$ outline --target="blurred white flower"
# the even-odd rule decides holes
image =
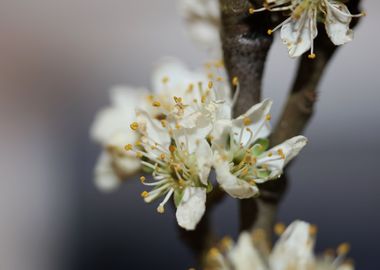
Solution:
[[[123,178],[134,173],[140,169],[140,161],[135,157],[130,155],[124,151],[124,146],[129,143],[134,143],[138,140],[139,136],[130,130],[129,123],[135,119],[135,106],[143,101],[143,97],[148,91],[141,89],[136,89],[118,86],[111,89],[110,93],[111,101],[111,105],[98,112],[92,125],[90,131],[90,135],[92,139],[102,145],[103,149],[95,167],[95,183],[100,190],[110,191],[119,186],[120,183]]]
[[[215,247],[211,249],[207,256],[208,269],[217,270],[228,270],[232,269],[237,270],[299,270],[354,270],[353,265],[345,259],[350,247],[345,243],[340,245],[336,252],[329,252],[322,256],[315,256],[313,252],[316,231],[314,226],[302,221],[295,221],[287,227],[273,247],[272,251],[268,254],[262,250],[257,246],[260,240],[264,242],[265,238],[259,238],[247,232],[243,232],[239,237],[237,244],[233,246],[232,241],[221,243],[218,248]],[[256,238],[255,243],[252,238]]]
[[[197,43],[204,48],[211,52],[215,52],[220,54],[221,46],[219,33],[220,25],[220,19],[219,0],[180,0],[180,10],[181,14],[185,21],[188,32],[191,38]]]
[[[289,11],[291,16],[273,29],[268,30],[268,35],[280,28],[281,28],[281,38],[284,44],[288,47],[290,57],[297,57],[310,50],[309,58],[315,58],[313,43],[314,38],[317,36],[317,24],[319,21],[323,22],[327,33],[332,42],[336,45],[341,45],[353,40],[353,33],[349,26],[352,18],[364,15],[363,13],[352,15],[344,3],[334,0],[267,0],[263,8],[256,10],[252,10],[252,12],[257,12],[265,10],[274,11]]]
[[[102,145],[103,149],[95,168],[95,183],[100,190],[110,191],[118,187],[122,180],[141,169],[140,159],[124,150],[124,145],[135,144],[141,136],[130,129],[130,123],[136,120],[136,110],[143,110],[152,118],[162,121],[174,121],[189,128],[189,132],[196,126],[208,134],[212,128],[211,120],[219,115],[229,113],[218,108],[230,108],[226,105],[230,100],[230,87],[225,83],[223,66],[220,61],[207,64],[207,71],[191,71],[180,61],[171,58],[160,61],[154,70],[152,77],[152,93],[147,90],[123,86],[113,87],[110,92],[111,105],[98,112],[90,130],[90,135],[92,139]],[[225,100],[224,104],[213,105],[215,100]],[[209,88],[211,76],[214,80],[213,89]],[[180,120],[176,115],[180,111],[184,114]],[[193,106],[180,106],[185,102]],[[178,102],[173,102],[175,96]],[[185,137],[177,135],[180,139]],[[195,145],[191,142],[190,146]]]
[[[296,136],[268,150],[269,143],[266,138],[270,132],[270,126],[269,121],[271,117],[269,113],[272,104],[271,100],[267,99],[262,102],[253,106],[244,114],[233,120],[228,120],[224,119],[216,121],[212,136],[212,145],[214,152],[214,165],[216,173],[217,181],[226,192],[233,197],[241,199],[248,198],[258,195],[259,191],[257,184],[263,183],[269,180],[278,178],[282,174],[284,166],[295,157],[306,144],[308,140],[303,136]]]

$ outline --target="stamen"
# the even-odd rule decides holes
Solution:
[[[278,236],[279,236],[284,232],[286,228],[284,224],[282,223],[277,223],[276,225],[275,223],[274,230],[275,234]]]
[[[144,190],[141,194],[142,199],[143,198],[147,198],[149,196],[149,192],[145,191]]]
[[[160,107],[161,105],[159,101],[154,101],[152,104],[152,106],[156,107]]]
[[[131,151],[133,149],[133,145],[132,144],[129,144],[125,145],[124,149],[127,151]]]
[[[141,176],[140,179],[141,183],[144,183],[146,179],[144,176]]]
[[[137,122],[133,122],[132,124],[131,122],[130,128],[135,131],[138,129],[139,125]]]
[[[168,76],[164,76],[162,79],[162,82],[163,84],[167,84],[169,81],[169,77]]]

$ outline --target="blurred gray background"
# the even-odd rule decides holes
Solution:
[[[105,195],[96,190],[92,182],[92,169],[100,148],[89,141],[88,130],[96,111],[108,103],[108,88],[116,83],[148,87],[152,65],[163,56],[176,56],[195,68],[210,59],[187,38],[177,11],[177,0],[117,0],[36,0],[30,1],[0,0],[0,150],[0,269],[9,270],[94,269],[185,269],[195,264],[187,247],[178,240],[178,233],[171,212],[163,216],[156,214],[154,206],[143,203],[139,194],[143,188],[138,181],[130,181],[112,195]],[[363,6],[368,14],[356,29],[354,41],[340,49],[330,66],[321,86],[317,111],[306,132],[311,142],[290,171],[291,184],[280,210],[279,219],[287,223],[295,219],[302,219],[319,225],[318,250],[336,246],[343,241],[351,242],[353,248],[351,254],[360,270],[378,269],[378,248],[380,220],[377,206],[380,202],[378,166],[380,152],[379,133],[380,100],[379,47],[380,3],[376,1],[364,1]],[[286,50],[277,38],[270,54],[265,77],[264,96],[274,98],[274,116],[279,113],[291,81],[296,62],[287,56]],[[214,224],[220,234],[237,235],[237,202],[228,198],[213,213]]]

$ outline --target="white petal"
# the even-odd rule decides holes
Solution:
[[[314,15],[304,11],[304,12],[299,19],[292,19],[287,23],[282,26],[281,31],[281,38],[283,42],[287,47],[291,57],[298,57],[311,48],[311,45],[314,39],[317,35],[316,19]]]
[[[145,127],[144,135],[154,142],[160,144],[161,146],[165,148],[169,146],[171,141],[170,136],[167,129],[162,127],[161,123],[157,120],[151,117],[146,111],[140,110],[137,113],[137,118],[139,123]]]
[[[162,60],[158,63],[154,69],[152,77],[152,82],[153,92],[156,94],[167,95],[168,99],[172,102],[173,96],[182,97],[183,99],[190,83],[195,84],[199,82],[207,83],[207,79],[206,75],[201,72],[196,71],[192,71],[185,66],[182,62],[177,59],[173,58],[168,58]],[[164,85],[162,80],[167,76],[168,80]],[[196,93],[195,88],[193,93]]]
[[[207,49],[215,49],[220,48],[220,39],[219,35],[220,21],[219,0],[180,0],[180,9],[181,13],[185,20],[187,24],[187,28],[190,34],[190,37],[196,42],[203,47]]]
[[[196,160],[199,173],[200,180],[203,184],[207,186],[208,182],[208,179],[210,172],[212,164],[212,156],[213,154],[210,146],[207,141],[203,139],[199,143],[196,150]]]
[[[236,245],[230,252],[228,255],[228,257],[236,270],[265,270],[267,269],[264,263],[262,258],[259,253],[254,246],[252,242],[250,234],[246,232],[240,233],[239,239]]]
[[[140,170],[141,166],[141,162],[140,159],[136,158],[135,156],[131,156],[125,155],[126,156],[115,157],[114,159],[114,163],[115,169],[117,169],[121,175],[126,176],[132,175],[133,174]]]
[[[293,158],[297,156],[302,149],[307,143],[307,138],[300,135],[287,140],[281,144],[274,147],[263,153],[257,160],[257,166],[265,164],[272,171],[268,179],[272,179],[282,174],[284,168],[286,164],[290,162]],[[279,150],[283,152],[280,155]],[[282,154],[283,154],[285,158],[284,160]],[[271,156],[268,155],[271,154]],[[256,180],[259,181],[259,179]]]
[[[181,144],[185,145],[187,151],[191,154],[195,152],[200,141],[205,140],[207,136],[208,135],[209,135],[212,129],[212,124],[207,121],[203,122],[202,125],[200,121],[199,120],[198,122],[196,122],[200,124],[196,127],[192,128],[182,128],[176,129],[173,131],[173,135],[177,145],[181,145]]]
[[[239,137],[240,131],[243,128],[248,127],[253,131],[255,139],[262,138],[266,138],[270,133],[270,126],[269,121],[266,120],[266,116],[269,114],[273,101],[269,99],[266,99],[261,102],[253,106],[245,113],[237,118],[238,119],[233,120],[234,131],[235,137]],[[245,144],[249,137],[249,133],[245,131],[242,141],[243,144]],[[244,123],[246,118],[249,118],[251,123],[247,127]]]
[[[135,120],[135,107],[142,101],[142,93],[138,92],[134,89],[126,87],[118,87],[111,89],[111,101],[112,105],[98,112],[90,129],[90,135],[92,139],[104,145],[108,144],[110,139],[117,133],[124,133],[126,138],[126,143],[134,143],[137,139],[137,135],[132,132],[129,127],[130,123]]]
[[[257,186],[252,185],[243,180],[238,178],[230,172],[229,162],[222,159],[222,155],[216,152],[215,157],[214,166],[216,174],[216,180],[225,191],[231,196],[235,198],[241,199],[250,198],[258,194],[258,190]]]
[[[112,163],[112,159],[110,155],[105,151],[103,151],[98,159],[96,164],[95,167],[94,175],[95,179],[95,184],[99,190],[106,192],[108,192],[112,191],[117,188],[120,184],[120,180],[116,174],[113,168]]]
[[[310,233],[310,227],[308,223],[301,221],[295,221],[290,224],[275,245],[270,256],[269,260],[270,268],[278,270],[285,270],[290,269],[299,270],[312,269],[311,267],[315,264],[313,252],[314,240]]]
[[[190,187],[185,189],[183,197],[177,209],[176,214],[178,225],[187,230],[195,230],[196,226],[201,219],[205,211],[206,193],[206,188],[198,188]]]
[[[214,127],[211,133],[212,141],[212,147],[217,150],[220,149],[225,149],[230,146],[229,145],[229,138],[232,132],[232,121],[230,120],[219,120],[215,122]]]
[[[111,104],[115,107],[128,110],[129,112],[134,111],[136,106],[141,102],[143,96],[147,94],[149,92],[145,89],[140,88],[118,85],[120,86],[115,86],[111,88],[110,92],[110,96]]]
[[[350,13],[347,7],[342,3],[334,1],[324,1],[327,3],[326,8],[327,13],[325,21],[325,25],[326,31],[332,42],[336,45],[341,45],[347,43],[353,39],[353,32],[349,28],[350,23],[351,19]]]

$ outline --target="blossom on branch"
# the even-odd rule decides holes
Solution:
[[[206,260],[207,264],[207,269],[214,270],[252,270],[250,269],[260,270],[354,270],[353,264],[348,260],[346,260],[346,256],[349,251],[349,245],[346,243],[341,244],[336,251],[328,250],[323,256],[316,256],[313,251],[315,242],[316,230],[314,226],[302,221],[294,221],[284,230],[273,248],[270,252],[262,249],[260,245],[261,241],[265,241],[264,235],[258,230],[254,231],[253,234],[246,232],[241,233],[235,246],[232,241],[227,238],[223,239],[217,247],[214,247],[208,252]]]
[[[256,10],[252,9],[252,13],[258,12],[266,10],[271,11],[278,11],[289,12],[289,17],[273,29],[267,30],[269,35],[281,27],[281,38],[284,44],[288,47],[290,57],[297,57],[310,50],[308,57],[312,59],[316,57],[314,50],[313,41],[316,37],[318,33],[317,26],[318,21],[324,23],[326,32],[332,42],[336,45],[343,45],[353,39],[353,32],[350,28],[350,23],[353,17],[359,17],[364,15],[364,13],[352,15],[346,5],[340,1],[336,0],[265,0],[264,7]]]
[[[271,118],[269,112],[272,104],[271,100],[267,99],[262,102],[253,106],[244,114],[233,120],[222,120],[216,121],[213,136],[212,144],[214,151],[214,165],[216,173],[217,181],[226,192],[233,197],[241,199],[250,198],[259,194],[259,188],[257,184],[263,183],[269,180],[276,179],[282,174],[284,166],[296,156],[307,143],[307,139],[303,136],[296,136],[268,150],[269,142],[266,138],[270,133],[270,126],[269,122]]]

